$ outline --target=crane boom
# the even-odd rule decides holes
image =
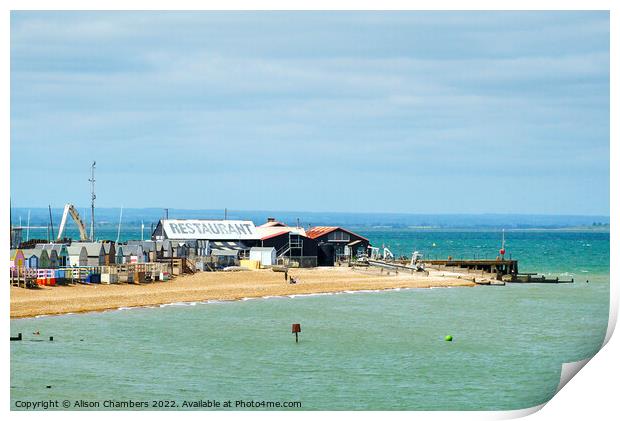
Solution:
[[[73,204],[67,203],[64,208],[63,214],[57,238],[57,242],[62,238],[68,215],[70,215],[74,221],[79,231],[81,241],[88,241],[89,238],[84,224],[79,215]]]

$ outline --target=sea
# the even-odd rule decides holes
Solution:
[[[23,333],[24,341],[11,343],[11,409],[27,410],[40,401],[50,409],[93,410],[506,410],[528,408],[551,400],[558,386],[562,364],[591,357],[601,348],[607,328],[609,309],[609,266],[610,240],[608,232],[586,229],[511,229],[504,232],[506,256],[518,259],[520,272],[534,272],[575,282],[562,284],[510,284],[503,287],[494,286],[387,290],[269,297],[234,301],[180,302],[151,307],[121,308],[109,311],[11,320],[11,334]],[[410,256],[416,250],[431,258],[496,258],[503,234],[500,227],[481,229],[389,227],[371,226],[356,228],[376,246],[386,246],[396,255]],[[124,227],[121,239],[141,238],[142,226]],[[291,331],[292,323],[302,324],[298,343]],[[116,229],[109,227],[109,238],[116,238]]]

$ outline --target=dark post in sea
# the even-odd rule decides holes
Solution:
[[[301,325],[299,324],[292,324],[292,333],[296,334],[295,335],[296,343],[298,343],[298,333],[302,332],[301,331]]]

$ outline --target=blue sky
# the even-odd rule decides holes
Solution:
[[[89,203],[89,164],[96,159],[98,206],[340,211],[425,213],[512,213],[609,215],[609,16],[607,12],[558,12],[255,12],[11,12],[11,197],[13,207],[60,206],[69,201],[81,208]]]

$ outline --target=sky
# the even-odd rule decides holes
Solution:
[[[11,204],[15,207],[61,207],[69,201],[80,208],[90,205],[90,164],[96,160],[97,207],[162,207],[184,209],[214,209],[424,213],[496,213],[609,215],[610,168],[609,163],[609,12],[11,12]]]

